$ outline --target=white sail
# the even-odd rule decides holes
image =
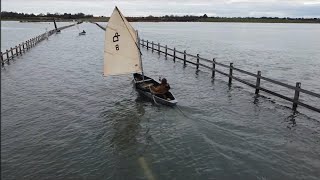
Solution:
[[[104,75],[106,76],[110,75],[129,74],[127,73],[141,72],[140,53],[137,40],[137,35],[133,27],[129,23],[126,19],[121,13],[116,6],[108,22],[105,34],[104,64]]]

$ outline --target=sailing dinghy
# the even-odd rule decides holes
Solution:
[[[144,75],[139,41],[138,40],[138,34],[122,14],[116,6],[108,22],[105,33],[104,65],[104,76],[127,74],[133,73],[133,81],[137,92],[147,97],[157,103],[172,106],[177,104],[177,101],[174,97],[169,91],[164,94],[154,94],[150,89],[150,85],[156,86],[160,84],[151,78]]]
[[[86,35],[86,33],[87,32],[83,31],[78,34],[80,35]]]
[[[78,23],[79,24],[78,22],[76,25],[76,29],[77,28],[79,32],[79,36],[84,35],[86,35],[86,31],[85,33],[84,29],[81,33],[80,31]]]

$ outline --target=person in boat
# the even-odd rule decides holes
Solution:
[[[156,86],[157,87],[153,86],[150,86],[150,89],[153,94],[160,94],[164,95],[166,93],[170,90],[170,87],[165,78],[164,77],[161,81],[160,85]]]
[[[86,33],[83,29],[82,33]]]

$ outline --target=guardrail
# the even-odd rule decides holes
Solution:
[[[166,56],[164,57],[171,56],[175,62],[177,58],[178,60],[182,60],[185,66],[187,62],[196,66],[196,70],[199,70],[200,66],[212,70],[212,78],[214,78],[216,72],[223,75],[228,77],[228,84],[231,85],[233,79],[238,81],[251,87],[255,89],[255,94],[259,95],[259,91],[263,91],[270,94],[278,97],[284,99],[293,103],[292,108],[293,112],[297,110],[298,105],[305,107],[316,112],[320,113],[320,109],[304,103],[299,100],[300,93],[304,93],[316,98],[320,98],[320,94],[307,90],[301,88],[301,83],[297,81],[295,86],[294,86],[265,77],[261,75],[261,71],[257,71],[257,74],[250,72],[234,67],[233,62],[228,65],[216,62],[215,57],[211,60],[202,57],[201,58],[199,54],[195,55],[187,54],[185,49],[183,52],[179,51],[175,48],[170,48],[166,45],[160,45],[160,43],[154,43],[152,40],[151,42],[147,40],[139,39],[139,43],[148,50],[150,47],[152,51],[157,51],[159,55],[161,52]],[[261,86],[261,79],[266,81],[289,89],[294,90],[294,94],[293,98],[288,97],[278,93],[272,91]],[[249,76],[257,78],[255,84],[248,82],[243,79],[234,76],[233,71],[236,71]],[[220,66],[224,68],[228,69],[228,72],[224,72],[220,70],[216,69],[216,66]],[[196,59],[196,63],[191,61],[186,58],[191,57]],[[200,63],[200,61],[212,64],[211,65]],[[172,54],[168,53],[168,50],[172,52]],[[181,56],[177,56],[178,53]]]

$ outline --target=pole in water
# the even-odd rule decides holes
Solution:
[[[140,42],[138,46],[137,45],[139,52],[139,57],[140,63],[142,74],[143,82],[145,78],[144,77],[143,65],[141,56],[142,54],[140,50]],[[138,42],[140,41],[140,37],[139,37],[138,30],[136,30],[137,36],[138,40],[139,38]]]

